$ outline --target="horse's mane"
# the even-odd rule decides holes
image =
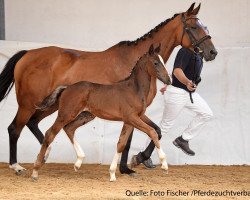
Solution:
[[[126,45],[130,46],[131,45],[137,45],[139,41],[146,40],[148,38],[154,37],[153,36],[153,34],[157,32],[164,26],[169,22],[179,15],[179,13],[177,14],[173,14],[175,15],[171,18],[167,19],[159,24],[154,28],[152,29],[148,32],[139,38],[135,39],[137,40],[129,41],[122,41],[118,43],[119,46]]]
[[[144,55],[139,58],[134,66],[130,72],[130,76],[129,74],[125,79],[118,81],[118,83],[124,81],[131,79],[130,78],[135,72],[138,67],[138,66],[141,62],[141,60],[145,59],[145,58],[148,53],[147,51]]]

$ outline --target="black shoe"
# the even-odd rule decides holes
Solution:
[[[154,165],[151,158],[148,159],[142,162],[144,166],[148,169],[152,169],[156,167],[156,165]]]
[[[184,140],[181,136],[177,138],[173,141],[173,143],[174,145],[179,148],[185,153],[188,155],[192,156],[196,155],[194,154],[196,153],[189,148],[189,144],[188,141]]]

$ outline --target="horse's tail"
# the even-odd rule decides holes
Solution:
[[[51,95],[47,96],[42,102],[41,104],[36,107],[36,109],[43,111],[47,110],[50,107],[56,103],[61,95],[61,93],[68,87],[66,86],[60,86],[56,88]]]
[[[14,84],[14,72],[15,66],[17,63],[27,52],[26,50],[21,50],[23,51],[20,51],[10,58],[6,64],[1,74],[0,75],[0,102],[8,95],[12,88]]]

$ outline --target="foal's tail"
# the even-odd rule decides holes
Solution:
[[[14,72],[15,66],[17,63],[27,52],[26,50],[21,50],[23,51],[20,51],[10,58],[6,64],[1,74],[0,75],[0,102],[8,95],[12,88],[14,84]]]
[[[42,102],[41,104],[36,107],[36,109],[43,111],[45,111],[46,110],[57,102],[61,94],[67,87],[68,86],[60,86],[56,88],[51,95],[47,96]]]

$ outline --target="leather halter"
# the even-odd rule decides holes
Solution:
[[[194,49],[198,49],[198,51],[202,51],[199,46],[202,43],[206,40],[209,39],[211,39],[211,36],[210,35],[206,35],[198,40],[196,39],[194,35],[190,29],[191,28],[187,26],[187,21],[191,19],[199,19],[196,17],[192,17],[185,19],[184,13],[182,13],[183,30],[183,32],[181,42],[181,46],[182,44],[182,43],[185,32],[187,33],[192,45]]]

